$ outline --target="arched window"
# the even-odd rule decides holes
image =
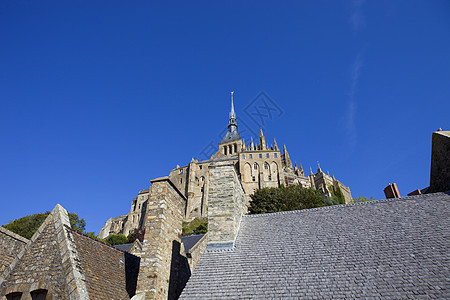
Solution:
[[[257,170],[258,168],[258,164],[256,162],[254,165],[254,170]]]
[[[45,300],[47,295],[47,290],[43,289],[37,289],[39,290],[32,291],[31,294],[32,300]]]
[[[237,144],[234,144],[234,153],[238,152],[237,151]]]
[[[227,155],[227,146],[224,146],[224,155]]]
[[[266,161],[264,164],[264,169],[268,170],[269,169],[269,165]]]
[[[6,297],[7,300],[20,300],[22,296],[22,293],[20,292],[12,292],[14,293],[7,294]]]
[[[229,145],[229,154],[232,154],[232,145]]]

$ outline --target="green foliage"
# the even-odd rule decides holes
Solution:
[[[2,226],[7,229],[28,239],[30,239],[47,217],[50,213],[48,210],[47,212],[30,215],[17,219],[11,221],[7,224]],[[72,228],[81,232],[85,231],[86,222],[85,222],[84,218],[80,219],[76,213],[69,213],[69,218],[70,224]]]
[[[340,188],[339,187],[335,188],[334,186],[331,186],[329,189],[331,193],[332,196],[331,196],[333,203],[338,204],[345,204],[345,198]]]
[[[287,187],[282,186],[278,188],[265,188],[258,190],[251,196],[252,200],[250,203],[249,212],[251,214],[256,214],[305,209],[330,205],[333,203],[323,197],[319,191],[309,188],[309,189],[296,185],[292,185]]]
[[[369,201],[376,200],[372,195],[370,198],[361,196],[357,196],[359,197],[356,197],[352,199],[354,203],[363,202]]]
[[[111,245],[115,245],[126,244],[128,241],[127,237],[123,234],[119,234],[111,234],[106,238],[103,241]]]
[[[182,228],[183,232],[182,230],[183,235],[202,234],[206,233],[207,231],[208,226],[208,222],[207,218],[196,218],[190,222],[183,222]]]

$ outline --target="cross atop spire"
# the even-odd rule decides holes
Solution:
[[[232,91],[231,94],[231,110],[229,114],[229,126],[228,124],[229,131],[233,132],[236,131],[237,127],[236,119],[236,115],[234,109],[233,97],[234,91]]]
[[[234,92],[233,90],[231,93],[231,107],[230,118],[231,120],[232,116],[235,118],[236,118],[234,110],[233,96]]]

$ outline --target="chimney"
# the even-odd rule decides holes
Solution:
[[[399,198],[401,197],[397,187],[396,183],[392,183],[394,184],[389,184],[384,190],[384,191],[386,198],[386,199],[393,198]]]

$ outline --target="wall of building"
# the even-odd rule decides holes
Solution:
[[[431,160],[430,183],[430,187],[429,192],[446,192],[450,190],[450,131],[435,131],[432,136],[432,149]]]
[[[245,193],[238,177],[235,165],[231,162],[217,162],[209,166],[210,177],[209,196],[208,221],[208,247],[228,247],[233,246],[238,230],[242,215],[245,211],[244,198]]]
[[[11,264],[16,258],[19,253],[29,241],[29,240],[22,237],[10,231],[5,228],[0,226],[0,275],[4,273],[4,272]]]
[[[142,245],[141,260],[138,282],[137,293],[145,294],[146,299],[172,299],[176,294],[181,292],[180,288],[185,286],[177,283],[187,279],[186,268],[188,269],[187,261],[180,256],[181,246],[182,222],[184,220],[185,214],[186,198],[177,189],[168,177],[156,179],[151,181],[152,185],[151,193],[149,197],[145,219],[145,233]]]

